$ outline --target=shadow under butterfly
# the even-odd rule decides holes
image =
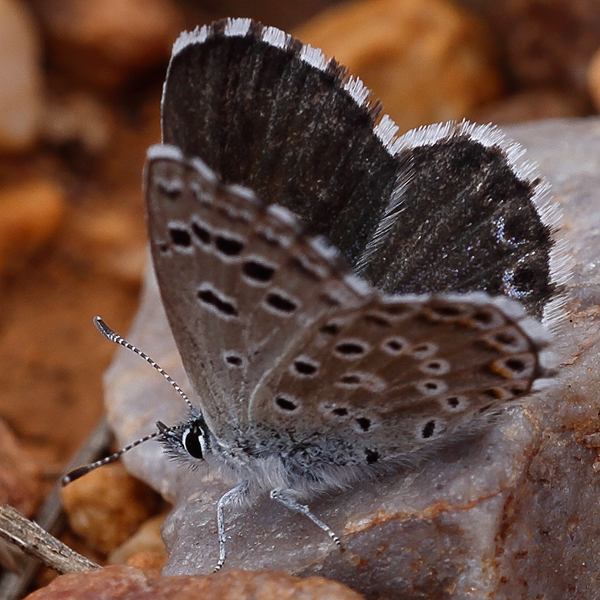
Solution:
[[[149,233],[154,266],[166,315],[193,392],[185,418],[174,426],[159,425],[158,436],[171,456],[201,471],[204,483],[214,472],[233,482],[218,502],[219,560],[205,552],[170,572],[206,571],[224,565],[229,523],[248,510],[225,510],[228,505],[269,497],[309,517],[336,541],[347,532],[319,516],[304,503],[328,493],[371,485],[376,475],[388,475],[424,461],[435,464],[474,451],[476,435],[498,419],[500,410],[550,383],[555,365],[549,330],[560,324],[567,271],[559,235],[559,212],[532,166],[522,159],[522,150],[493,127],[462,123],[433,124],[396,138],[396,127],[361,82],[320,52],[278,30],[243,19],[229,19],[181,35],[174,48],[164,88],[162,108],[163,143],[149,149],[145,177]],[[258,555],[269,552],[270,536],[257,545],[254,538],[242,542]],[[215,520],[210,521],[199,519],[198,528],[213,532]],[[179,482],[189,479],[189,470],[180,465]],[[231,551],[226,563],[240,567]]]

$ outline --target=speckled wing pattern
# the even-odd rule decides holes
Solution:
[[[505,298],[493,299],[486,293],[386,296],[348,272],[338,252],[320,238],[305,233],[296,218],[287,210],[275,205],[265,207],[247,188],[223,185],[199,159],[187,160],[175,146],[155,146],[149,153],[146,183],[152,251],[163,299],[185,366],[212,432],[223,442],[246,439],[259,453],[308,446],[319,448],[317,460],[345,464],[369,464],[410,453],[423,444],[449,436],[494,407],[529,393],[537,380],[548,375],[544,348],[550,339],[545,331],[518,303]]]
[[[162,109],[163,143],[150,149],[145,177],[151,248],[167,316],[202,413],[215,436],[226,445],[240,440],[258,455],[316,447],[314,459],[337,464],[369,464],[401,456],[473,426],[485,414],[542,386],[552,369],[548,330],[538,320],[553,326],[560,320],[567,270],[558,232],[559,215],[535,169],[522,158],[522,150],[493,127],[459,123],[436,124],[397,136],[397,128],[362,83],[334,61],[279,30],[244,19],[230,19],[183,34],[175,44],[164,90]]]

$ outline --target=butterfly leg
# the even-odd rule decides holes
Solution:
[[[219,500],[217,507],[217,518],[219,549],[219,558],[213,572],[217,572],[221,569],[225,562],[226,556],[226,536],[224,514],[224,508],[229,504],[241,500],[248,490],[248,484],[245,482],[224,493]]]
[[[270,492],[270,497],[290,509],[305,515],[331,538],[341,551],[343,548],[339,538],[329,526],[315,516],[307,505],[301,504],[292,498],[290,494],[285,490],[279,489],[275,489]]]

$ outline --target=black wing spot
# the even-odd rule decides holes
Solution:
[[[181,227],[173,226],[169,226],[169,232],[174,245],[179,247],[186,248],[191,247],[191,237],[189,232],[185,229]]]
[[[436,420],[432,419],[424,423],[426,424],[422,427],[421,434],[422,439],[429,439],[435,434],[436,430]]]
[[[282,410],[292,412],[297,410],[299,406],[297,402],[292,398],[288,396],[280,395],[275,398],[275,402],[278,407]]]
[[[494,314],[490,311],[482,310],[478,310],[474,312],[471,318],[477,323],[483,326],[487,326],[491,325],[494,321]]]
[[[531,293],[531,283],[536,281],[536,273],[532,267],[525,265],[520,265],[515,269],[512,281],[513,285],[521,292],[527,294]]]
[[[263,283],[267,283],[273,279],[275,272],[274,268],[263,263],[253,260],[249,260],[243,263],[242,270],[243,274],[250,279],[256,282]]]
[[[229,257],[236,256],[242,252],[244,248],[244,243],[240,240],[236,238],[230,237],[225,236],[221,234],[216,236],[215,243],[216,249],[222,254]]]
[[[345,358],[356,358],[365,354],[366,354],[367,349],[364,345],[354,342],[350,341],[346,341],[338,344],[335,349],[337,354]]]
[[[526,370],[528,365],[521,359],[515,358],[511,358],[505,361],[505,365],[512,371],[516,374],[521,373]]]
[[[364,453],[365,451],[366,460],[367,464],[373,464],[379,461],[380,455],[378,451],[373,449],[367,448],[365,448]]]
[[[356,419],[356,422],[362,431],[366,432],[370,430],[372,424],[371,420],[365,417],[360,417]]]
[[[510,388],[510,392],[516,396],[518,396],[522,395],[528,391],[528,387],[521,385],[514,385]]]
[[[209,230],[197,222],[192,221],[191,227],[194,234],[201,243],[205,245],[209,245],[212,240],[212,236]]]
[[[406,341],[400,338],[390,338],[385,340],[383,344],[383,348],[387,353],[395,355],[402,353],[408,345]]]
[[[429,308],[434,315],[444,319],[451,319],[459,317],[464,314],[464,310],[460,307],[451,305],[443,305],[439,306],[434,306]]]
[[[420,344],[416,346],[412,349],[412,354],[414,357],[419,359],[426,358],[435,354],[437,350],[437,347],[434,343],[427,343]]]
[[[294,301],[284,296],[277,292],[270,292],[266,297],[265,302],[272,308],[279,313],[290,314],[294,312],[298,308],[298,304]]]
[[[338,324],[334,322],[329,322],[331,323],[327,323],[320,328],[320,332],[329,335],[334,336],[338,335],[341,331],[342,327]]]
[[[238,312],[234,304],[225,299],[221,298],[213,291],[210,289],[206,288],[198,291],[198,297],[201,302],[216,310],[223,315],[229,317],[238,317]]]
[[[308,376],[314,375],[318,369],[316,365],[308,362],[301,359],[298,359],[294,361],[293,365],[296,372],[301,375]]]
[[[234,367],[238,367],[242,365],[243,361],[242,357],[238,354],[233,352],[227,352],[229,353],[225,353],[224,358],[227,364],[232,366]]]
[[[493,340],[502,345],[507,346],[511,346],[515,344],[518,340],[514,333],[506,331],[502,332],[498,332],[493,336]]]
[[[331,413],[336,416],[343,417],[348,415],[348,409],[343,407],[339,407],[331,410]]]

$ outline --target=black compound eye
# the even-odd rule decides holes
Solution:
[[[194,429],[186,429],[182,437],[182,443],[187,452],[194,458],[199,459],[203,459],[202,443],[201,440],[202,435],[201,431]]]

